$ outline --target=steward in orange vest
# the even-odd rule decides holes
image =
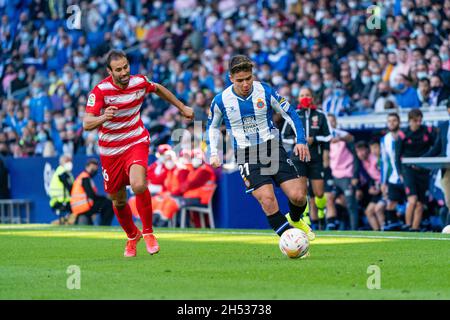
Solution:
[[[97,159],[90,159],[86,164],[85,169],[74,181],[71,191],[71,198],[70,202],[72,213],[77,216],[76,224],[92,225],[93,223],[92,216],[97,213],[101,213],[101,220],[100,225],[111,225],[114,214],[111,200],[103,196],[99,196],[97,193],[98,191],[92,178],[97,174],[99,166]]]

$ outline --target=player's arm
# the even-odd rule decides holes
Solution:
[[[300,118],[293,107],[289,103],[285,98],[280,96],[277,92],[271,89],[271,105],[274,110],[280,113],[285,120],[290,124],[294,131],[296,136],[296,143],[293,150],[294,154],[299,156],[301,161],[310,161],[310,155],[305,136],[303,125]]]
[[[387,182],[387,178],[388,179],[387,175],[389,166],[388,162],[388,158],[384,141],[384,139],[383,137],[380,144],[381,154],[381,182],[384,186]]]
[[[207,144],[210,154],[210,165],[215,168],[220,167],[220,160],[218,156],[218,149],[221,135],[220,128],[221,122],[222,124],[223,115],[218,105],[214,99],[211,104],[209,113],[208,117],[208,121],[206,129]]]
[[[100,90],[96,86],[89,95],[86,107],[86,112],[83,118],[83,129],[86,131],[90,131],[95,129],[102,125],[105,122],[112,119],[116,113],[118,108],[113,106],[107,107],[101,115],[101,110],[105,107],[104,98]]]
[[[105,122],[112,119],[115,115],[117,111],[118,107],[109,106],[111,107],[106,108],[104,113],[102,115],[98,116],[92,113],[87,113],[84,115],[83,122],[83,129],[86,131],[90,131],[95,129],[102,125]]]
[[[330,130],[331,125],[329,125],[327,117],[322,113],[320,111],[319,114],[323,119],[322,124],[317,135],[313,137],[315,141],[317,141],[323,143],[324,145],[330,142],[332,138],[332,136]]]
[[[162,85],[157,83],[153,83],[155,87],[155,93],[161,98],[178,108],[181,114],[188,119],[191,120],[194,118],[194,114],[193,109],[187,106],[177,98],[176,97],[175,95]]]
[[[294,133],[291,126],[289,125],[288,121],[285,121],[282,128],[281,133],[282,138],[282,142],[289,145],[293,145],[295,144]]]

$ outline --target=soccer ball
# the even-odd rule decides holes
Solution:
[[[447,226],[443,228],[442,233],[445,234],[450,234],[450,225],[447,225]]]
[[[299,258],[303,256],[308,253],[309,249],[309,241],[306,233],[296,228],[292,228],[287,230],[281,235],[279,243],[279,248],[283,254],[290,258]]]

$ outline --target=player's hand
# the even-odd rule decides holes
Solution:
[[[296,144],[294,147],[293,151],[296,156],[299,156],[300,161],[307,162],[309,162],[311,158],[308,146],[305,144]]]
[[[314,138],[312,137],[308,137],[307,139],[308,145],[312,145],[314,141]]]
[[[211,156],[210,159],[210,165],[214,168],[219,168],[221,165],[220,160],[218,156]]]
[[[357,178],[353,178],[352,180],[351,178],[351,182],[352,186],[357,186],[359,181]]]
[[[118,108],[113,106],[111,106],[106,108],[104,113],[103,115],[106,120],[110,120],[114,118],[114,117],[117,112]]]
[[[194,113],[192,108],[187,106],[185,106],[180,110],[182,115],[183,116],[189,120],[193,120],[194,118]]]

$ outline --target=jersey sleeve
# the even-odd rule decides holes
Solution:
[[[95,115],[96,116],[100,116],[102,108],[104,108],[105,107],[104,98],[102,93],[100,89],[96,86],[90,93],[88,97],[86,108],[86,113],[90,113]]]
[[[147,76],[143,76],[145,80],[146,88],[146,93],[149,93],[156,92],[156,84],[150,80]]]
[[[213,99],[210,108],[208,117],[208,121],[206,129],[207,135],[206,134],[208,148],[211,156],[218,156],[218,150],[220,139],[221,134],[219,129],[223,119],[223,115],[215,99]]]
[[[296,136],[296,144],[306,144],[306,140],[303,125],[300,118],[293,107],[289,103],[285,98],[278,94],[273,88],[269,88],[270,92],[270,100],[271,106],[275,111],[280,113],[283,118],[290,124],[294,131]]]

